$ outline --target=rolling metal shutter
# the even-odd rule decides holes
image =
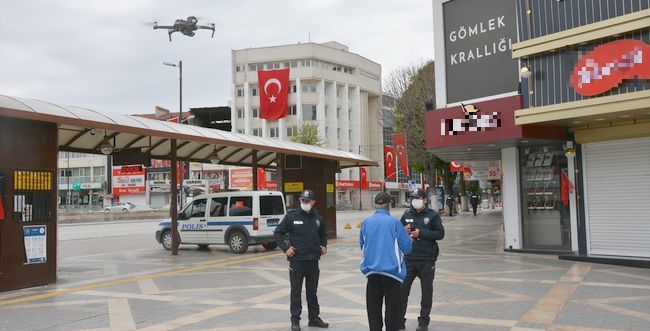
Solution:
[[[584,145],[585,188],[587,225],[589,245],[589,254],[598,255],[606,255],[650,258],[650,137],[635,139],[590,143]]]

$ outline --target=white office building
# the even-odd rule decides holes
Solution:
[[[381,105],[381,65],[349,51],[348,47],[335,41],[321,44],[310,43],[232,50],[232,104],[231,109],[232,131],[264,137],[288,140],[297,133],[301,123],[312,123],[318,125],[318,133],[326,147],[358,153],[383,164],[383,153]],[[258,70],[272,70],[290,67],[290,87],[288,101],[287,117],[277,120],[267,120],[259,118],[259,101]],[[347,203],[359,207],[359,187],[343,190],[343,186],[351,187],[353,181],[359,182],[359,168],[343,169],[337,177],[339,203]],[[367,180],[373,182],[383,182],[383,167],[367,168]],[[364,208],[371,207],[371,190],[365,190],[362,197]]]

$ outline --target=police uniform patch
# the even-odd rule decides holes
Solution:
[[[318,218],[316,221],[317,227],[320,227],[320,221]]]
[[[430,223],[430,219],[429,217],[425,217],[423,220],[425,225],[428,225],[429,221]]]

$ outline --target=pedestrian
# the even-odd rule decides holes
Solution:
[[[411,193],[411,208],[404,213],[401,219],[402,224],[413,239],[413,248],[410,254],[405,255],[407,273],[402,288],[402,322],[401,329],[405,329],[405,319],[411,286],[416,277],[420,278],[421,290],[421,308],[416,331],[424,331],[428,329],[432,304],[433,284],[436,262],[439,252],[437,241],[443,239],[445,234],[441,219],[438,213],[428,208],[426,201],[426,196],[423,190],[417,189]]]
[[[381,331],[383,326],[382,317],[382,306],[385,300],[385,319],[386,331],[397,331],[400,323],[401,305],[401,285],[406,275],[406,266],[403,258],[405,254],[410,253],[412,248],[412,240],[402,226],[397,218],[390,215],[391,198],[387,193],[381,192],[376,195],[374,200],[376,209],[375,213],[363,221],[359,237],[360,247],[364,255],[359,268],[367,279],[366,294],[367,313],[370,331]]]
[[[473,192],[470,198],[470,203],[472,207],[474,216],[478,215],[477,214],[477,209],[479,201],[479,197],[478,196],[475,192]]]
[[[303,280],[305,280],[306,295],[309,321],[308,327],[328,328],[329,324],[325,322],[319,317],[320,313],[317,295],[317,290],[319,278],[319,260],[322,255],[327,255],[327,243],[325,223],[317,210],[313,208],[315,201],[315,193],[310,190],[304,190],[299,197],[300,208],[287,213],[275,230],[274,235],[279,247],[284,251],[289,262],[289,272],[291,288],[290,295],[291,331],[300,331],[300,317],[302,309],[301,295]],[[288,241],[284,238],[288,233]]]

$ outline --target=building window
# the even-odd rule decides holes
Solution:
[[[337,139],[340,140],[341,138],[341,129],[339,128],[337,128]]]
[[[348,121],[350,121],[351,123],[352,117],[352,109],[350,108],[348,112]]]
[[[311,65],[311,61],[310,59],[306,59],[301,61],[301,65],[304,67],[310,67]]]
[[[261,128],[257,128],[252,130],[252,134],[255,136],[261,137],[262,135],[262,130]]]
[[[240,88],[238,88],[237,91],[237,97],[243,97],[244,95],[244,90]]]
[[[245,130],[243,129],[237,129],[237,133],[242,134],[246,133],[245,132]]]
[[[352,130],[348,130],[348,140],[350,140],[351,142],[352,138]]]
[[[249,64],[249,71],[257,71],[257,65],[255,64]]]
[[[293,126],[295,127],[287,127],[287,137],[291,137],[296,135],[297,133],[297,127]]]
[[[293,115],[297,115],[297,105],[289,105],[287,109],[287,114],[288,116]]]
[[[338,120],[340,117],[341,108],[339,107],[337,107],[337,109],[336,116]]]
[[[255,118],[259,117],[259,109],[257,108],[252,108],[252,117]]]
[[[329,127],[325,127],[325,138],[329,138]]]
[[[237,118],[244,118],[244,109],[242,108],[237,108]]]
[[[279,137],[279,128],[269,128],[269,137],[274,138],[275,138]]]
[[[293,93],[296,93],[297,91],[297,85],[293,85],[292,87]]]
[[[257,88],[252,88],[251,91],[251,96],[257,96]]]
[[[316,93],[317,91],[317,86],[314,84],[303,84],[301,87],[302,92],[307,93]]]
[[[302,105],[303,119],[305,121],[315,121],[316,119],[316,105],[304,104]]]
[[[236,67],[236,72],[240,72],[241,71],[241,67],[242,66],[238,65]]]

